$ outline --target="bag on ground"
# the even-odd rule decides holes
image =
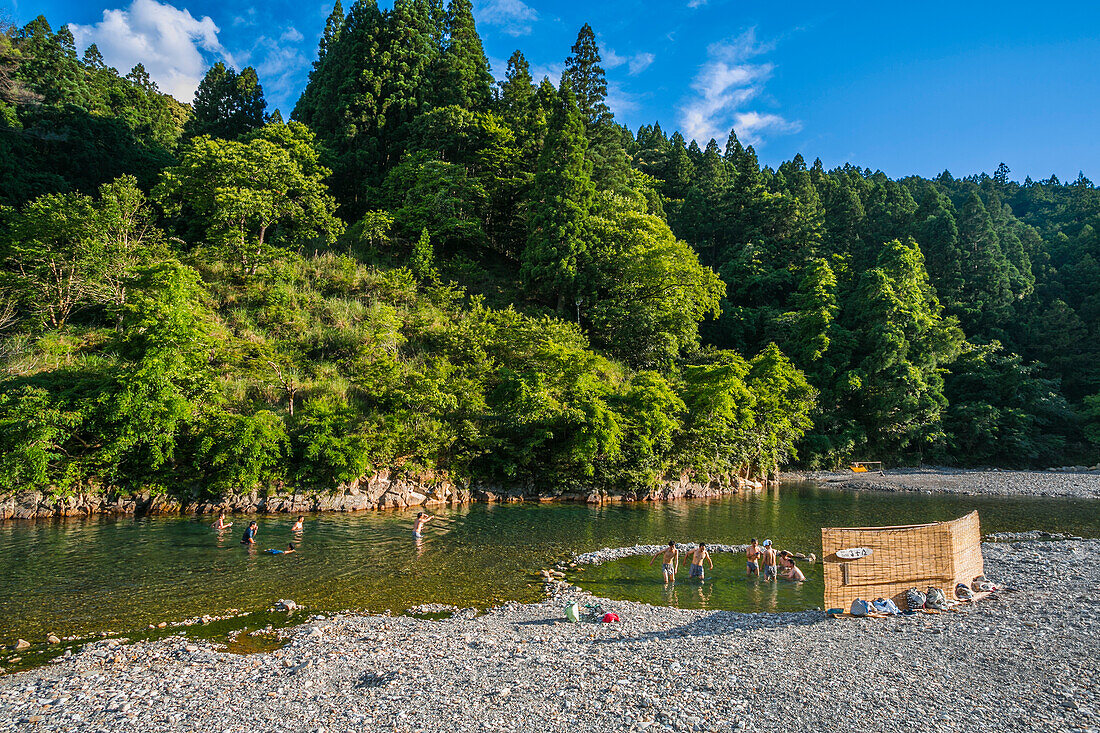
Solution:
[[[927,590],[925,608],[936,610],[947,610],[947,599],[943,590],[939,588],[929,587]]]
[[[995,590],[996,586],[983,575],[976,576],[971,585],[972,590],[976,592],[987,592]]]
[[[880,613],[891,615],[899,615],[901,611],[892,599],[880,598],[876,598],[872,603],[874,611]]]
[[[974,599],[974,593],[972,589],[964,583],[958,583],[955,589],[955,595],[958,600],[966,601]]]
[[[915,588],[911,588],[906,591],[906,603],[909,610],[918,610],[924,608],[927,596],[922,592]]]
[[[868,614],[873,612],[873,606],[871,602],[858,598],[852,601],[850,609],[851,616],[867,616]]]

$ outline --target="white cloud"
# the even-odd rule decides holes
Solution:
[[[281,42],[285,42],[296,43],[302,41],[304,37],[302,33],[292,26],[290,26],[281,34],[280,39]]]
[[[263,36],[257,38],[253,47],[247,54],[247,58],[258,57],[258,61],[254,63],[255,67],[269,104],[269,113],[276,106],[275,99],[286,99],[292,105],[293,99],[304,85],[311,62],[298,47],[287,45],[288,33],[284,32],[279,41]],[[289,116],[289,110],[283,110],[285,119]],[[301,40],[303,36],[295,31],[298,36],[297,40]]]
[[[691,84],[695,94],[681,105],[679,122],[686,138],[704,143],[712,138],[720,142],[726,139],[732,126],[745,144],[758,144],[763,141],[765,133],[780,133],[797,131],[802,126],[796,121],[789,121],[780,115],[744,109],[746,104],[760,95],[774,68],[774,64],[752,62],[751,60],[771,50],[773,45],[757,42],[754,29],[749,29],[738,37],[710,45],[707,50],[707,59],[700,67]]]
[[[613,69],[626,65],[630,75],[636,75],[640,73],[650,66],[655,61],[655,55],[648,52],[641,52],[633,55],[621,56],[612,49],[608,48],[601,55],[602,66],[606,69]]]
[[[544,77],[549,79],[555,87],[559,84],[565,68],[563,63],[552,63],[548,64],[540,64],[532,66],[530,72],[535,86],[539,85]]]
[[[140,61],[161,90],[184,102],[190,102],[199,83],[209,64],[208,55],[222,58],[232,64],[232,58],[218,40],[219,28],[208,15],[196,20],[188,11],[152,0],[134,0],[127,9],[103,10],[103,21],[92,25],[68,25],[80,49],[96,43],[106,62],[124,74]]]
[[[703,6],[707,4],[707,0],[688,0],[687,7],[692,9],[697,8]]]
[[[777,114],[750,111],[736,114],[734,118],[734,126],[740,139],[749,144],[755,144],[760,141],[760,132],[769,131],[778,133],[795,132],[801,129],[801,123],[797,121],[790,121]]]
[[[503,32],[514,37],[529,35],[532,31],[532,24],[539,19],[538,12],[520,0],[482,0],[474,4],[474,13],[480,22],[499,27]]]
[[[507,70],[507,61],[498,57],[488,56],[487,59],[490,66],[490,72],[497,82],[502,82],[506,79],[505,75]]]
[[[655,61],[655,54],[647,52],[643,52],[634,55],[628,63],[628,70],[631,75],[636,75],[640,73],[650,66]]]
[[[614,114],[627,113],[637,110],[639,106],[639,102],[636,96],[626,91],[613,82],[609,82],[605,102]]]

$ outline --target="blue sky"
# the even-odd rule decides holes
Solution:
[[[597,32],[609,79],[609,101],[619,120],[632,127],[658,120],[666,131],[679,129],[705,143],[712,135],[722,143],[731,127],[756,146],[761,160],[774,166],[800,152],[809,160],[819,156],[827,168],[848,163],[885,171],[889,175],[990,172],[1003,160],[1017,177],[1074,179],[1079,171],[1100,182],[1100,2],[826,3],[815,2],[747,3],[740,0],[681,0],[659,3],[526,0],[475,0],[475,17],[495,74],[503,74],[504,60],[519,47],[537,72],[556,80],[580,26],[588,21]],[[288,113],[303,86],[330,3],[272,0],[0,0],[0,12],[20,24],[43,12],[55,27],[70,22],[81,47],[95,39],[108,61],[124,70],[141,59],[162,88],[187,101],[207,65],[217,58],[257,67],[270,103]]]

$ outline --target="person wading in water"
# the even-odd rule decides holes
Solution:
[[[766,539],[763,545],[762,562],[763,576],[765,581],[771,581],[776,580],[777,571],[776,564],[777,557],[776,552],[772,547],[770,539]]]
[[[652,565],[654,560],[663,556],[663,565],[662,565],[664,581],[667,584],[675,582],[675,576],[678,569],[678,563],[679,553],[674,541],[669,540],[667,548],[655,554],[651,559],[649,564]]]

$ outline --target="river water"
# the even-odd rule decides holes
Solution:
[[[147,624],[224,613],[230,609],[259,610],[284,597],[317,611],[357,610],[401,612],[425,602],[484,608],[507,600],[534,601],[541,597],[541,584],[534,574],[571,554],[612,546],[699,541],[740,544],[754,537],[772,539],[776,547],[820,555],[820,527],[904,524],[950,519],[978,509],[984,533],[1036,529],[1100,537],[1100,501],[1022,497],[1018,498],[847,492],[805,484],[711,500],[593,506],[574,504],[473,505],[437,510],[422,542],[413,541],[411,512],[308,515],[300,537],[291,532],[292,516],[260,516],[256,548],[244,549],[238,541],[249,517],[233,516],[233,528],[220,534],[210,527],[211,517],[170,517],[0,522],[0,643],[11,644],[19,637],[40,642],[47,634],[88,635],[103,631],[125,634],[145,629]],[[753,611],[806,609],[822,605],[821,565],[802,565],[809,581],[804,584],[764,584],[744,579],[744,556],[719,555],[703,586],[682,580],[671,590],[662,586],[659,567],[637,557],[583,570],[572,578],[585,588],[607,597],[681,606]],[[294,540],[297,553],[274,557],[263,549],[283,548]]]

